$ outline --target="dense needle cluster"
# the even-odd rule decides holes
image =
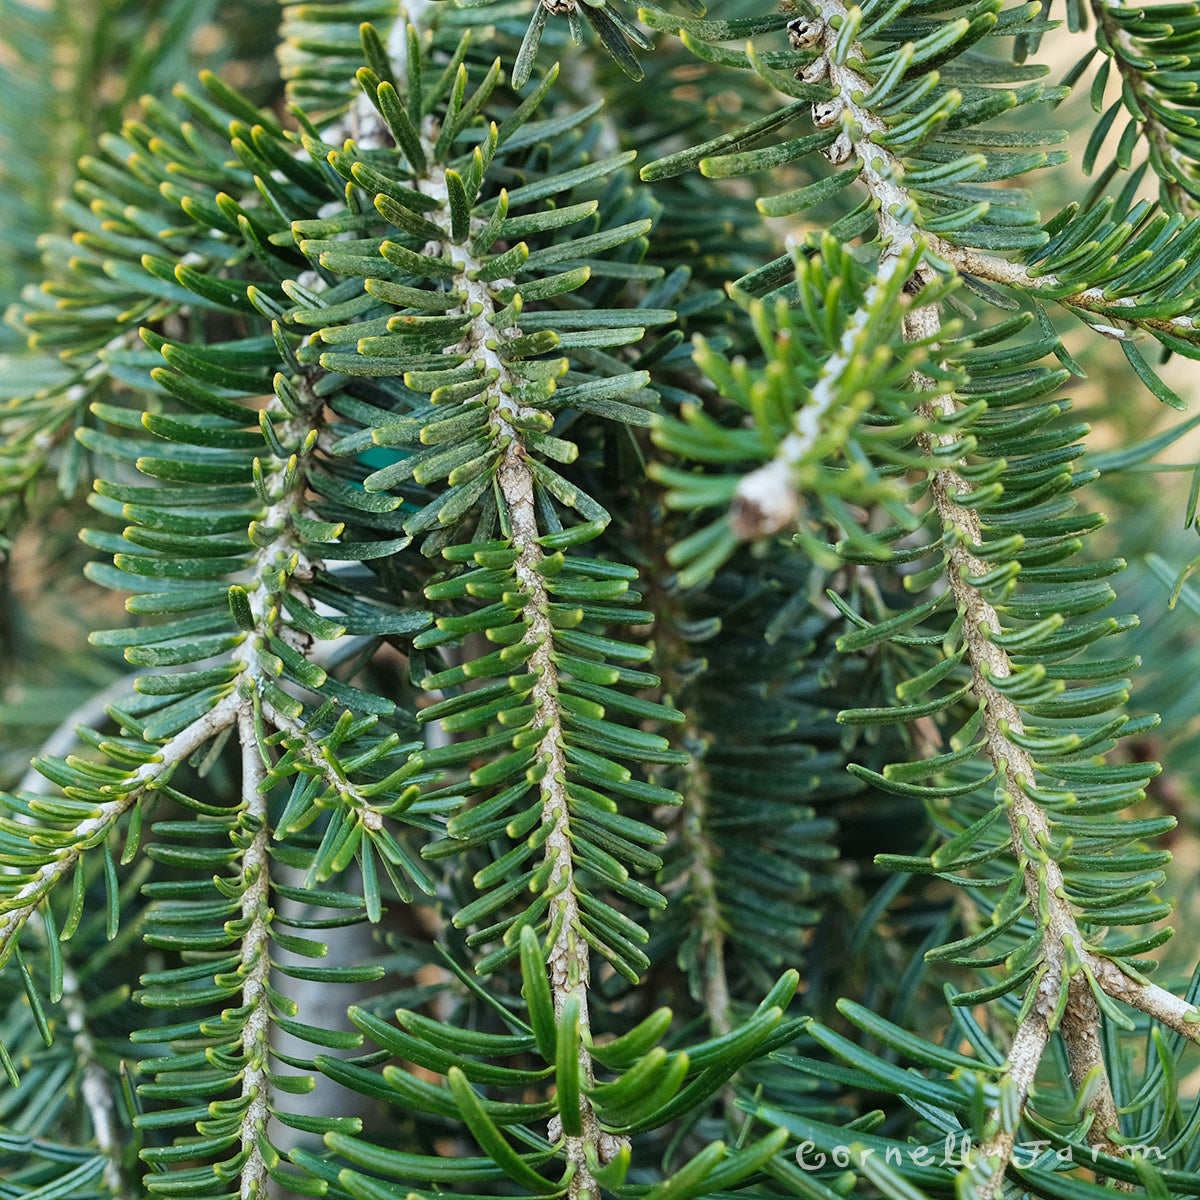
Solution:
[[[24,288],[8,319],[29,340],[4,411],[5,512],[13,533],[50,488],[90,483],[87,579],[122,596],[129,619],[91,634],[96,653],[134,668],[60,731],[0,802],[0,1167],[13,1198],[541,1197],[627,1200],[1064,1197],[1195,1195],[1200,1109],[1180,1083],[1200,1034],[1199,990],[1150,980],[1170,930],[1164,836],[1176,822],[1146,799],[1159,767],[1139,760],[1155,719],[1129,715],[1132,616],[1111,614],[1118,571],[1087,488],[1116,463],[1142,461],[1192,426],[1097,458],[1068,391],[1083,371],[1062,342],[1072,324],[1121,344],[1133,383],[1174,407],[1156,352],[1200,359],[1193,4],[1071,6],[1070,28],[1096,37],[1060,83],[1037,60],[1058,19],[1037,3],[815,0],[704,11],[548,0],[433,6],[346,2],[283,6],[279,52],[288,105],[260,106],[213,73],[142,102],[81,158],[56,231],[41,238],[45,282]],[[1085,199],[1051,213],[1038,183],[1070,157],[1046,116],[1091,74],[1098,119],[1081,164],[1093,172],[1111,129],[1118,149]],[[37,17],[21,3],[20,88],[42,79]],[[38,224],[33,175],[23,170],[12,231]]]

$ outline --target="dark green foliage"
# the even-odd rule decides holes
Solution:
[[[897,678],[893,707],[849,708],[838,719],[849,725],[892,723],[959,712],[944,736],[945,752],[929,761],[888,767],[881,773],[852,763],[851,772],[885,790],[928,799],[931,819],[949,841],[931,857],[886,857],[891,868],[940,874],[962,884],[963,868],[983,864],[987,888],[1011,879],[1007,895],[1020,895],[1016,864],[1004,863],[1012,843],[991,785],[996,773],[979,765],[984,714],[963,704],[970,682],[962,612],[956,614],[945,591],[923,598],[921,581],[941,578],[944,558],[1000,613],[1002,624],[985,636],[1011,655],[1012,675],[989,679],[1027,719],[1018,743],[1046,774],[1029,782],[1059,836],[1068,892],[1096,926],[1134,926],[1158,921],[1168,911],[1151,894],[1162,878],[1148,856],[1144,881],[1129,877],[1129,842],[1165,832],[1171,820],[1113,822],[1111,815],[1138,801],[1156,766],[1096,767],[1094,757],[1121,736],[1142,732],[1148,725],[1120,716],[1134,659],[1108,656],[1090,666],[1072,661],[1094,643],[1120,630],[1129,620],[1099,615],[1113,597],[1104,576],[1124,565],[1119,561],[1073,562],[1083,536],[1103,520],[1077,511],[1069,495],[1089,478],[1073,466],[1083,452],[1073,441],[1087,428],[1064,420],[1067,403],[1044,401],[1067,374],[1038,364],[1054,341],[1022,338],[1020,318],[992,328],[985,338],[945,340],[938,346],[939,371],[953,368],[965,406],[947,424],[933,416],[931,395],[900,390],[889,396],[874,379],[863,383],[854,368],[872,361],[874,344],[855,328],[855,359],[827,357],[844,340],[831,311],[800,308],[832,326],[826,344],[799,366],[811,380],[813,406],[826,406],[822,388],[832,361],[847,393],[828,407],[839,419],[854,420],[852,395],[868,396],[887,423],[863,428],[864,437],[886,435],[886,443],[857,451],[859,461],[889,462],[955,472],[972,490],[957,503],[978,516],[979,543],[965,542],[962,527],[944,527],[945,511],[923,502],[929,485],[919,482],[905,505],[914,517],[881,535],[861,529],[843,504],[832,510],[849,535],[838,549],[855,560],[885,562],[893,556],[886,539],[904,539],[907,589],[917,597],[895,609],[882,603],[869,619],[830,594],[857,626],[838,641],[843,650],[888,649]],[[678,453],[732,464],[737,473],[700,476],[660,467],[675,505],[728,503],[738,489],[746,463],[774,452],[778,436],[748,438],[749,430],[713,431],[699,443],[692,432],[703,418],[696,412],[691,426],[663,423],[660,442]],[[823,277],[821,292],[843,296],[850,321],[883,300],[856,298],[852,280],[829,281],[839,262],[849,271],[853,260],[829,244],[830,258],[801,259],[801,293]],[[722,393],[759,406],[759,428],[787,428],[782,416],[766,417],[776,357],[761,375],[727,376]],[[807,477],[803,490],[827,503],[870,494],[853,468]],[[724,535],[692,569],[704,573],[734,544],[735,528],[720,520],[701,536]],[[816,440],[788,462],[794,472],[831,469],[831,451]],[[1022,924],[1019,905],[1003,921],[1033,952],[1041,941],[1040,923]],[[808,329],[791,324],[787,341],[762,343],[767,353],[795,355]],[[857,450],[829,417],[822,432],[854,462]],[[920,345],[912,341],[892,359],[905,379]],[[877,316],[864,328],[880,339],[887,328]],[[946,796],[957,798],[950,821],[940,809]],[[977,899],[986,912],[995,907],[986,890]],[[692,551],[686,540],[674,549],[680,560]],[[1121,955],[1120,940],[1102,953]],[[1148,948],[1135,938],[1132,953]]]
[[[776,49],[788,17],[737,22],[675,19],[654,8],[642,12],[654,27],[676,31],[696,54],[753,71],[769,83],[781,82],[783,70],[801,78],[796,102],[769,119],[728,136],[730,145],[706,145],[643,169],[644,179],[696,165],[707,177],[725,178],[769,171],[821,151],[840,169],[792,192],[760,199],[758,208],[768,216],[790,215],[830,200],[859,176],[864,164],[855,156],[853,131],[842,126],[833,96],[837,89],[854,89],[869,116],[861,130],[875,148],[869,169],[886,185],[904,183],[894,197],[912,210],[890,212],[898,222],[912,222],[954,244],[990,250],[1024,249],[1046,240],[1028,193],[1012,188],[982,187],[1064,159],[1063,152],[1042,149],[1064,136],[1059,132],[973,131],[970,126],[1056,95],[1037,81],[1046,69],[1012,64],[983,52],[991,39],[1042,28],[1035,6],[1018,6],[1002,13],[999,0],[954,18],[922,19],[917,4],[900,9],[880,3],[853,9],[838,30],[838,44],[828,57],[812,39],[823,19],[795,20],[784,49]],[[744,148],[804,113],[812,108],[812,133],[750,150]],[[852,208],[832,231],[847,238],[874,226],[869,207]],[[721,43],[753,37],[754,55],[723,48]],[[869,40],[870,53],[859,60],[851,51],[857,39]],[[919,74],[936,66],[938,74]]]
[[[0,9],[6,55],[0,87],[0,146],[4,150],[0,178],[3,194],[3,261],[0,267],[0,307],[8,307],[24,286],[40,279],[38,238],[54,220],[52,205],[71,180],[75,157],[88,151],[97,136],[119,125],[125,107],[143,93],[164,94],[201,65],[196,46],[208,40],[207,65],[218,66],[231,57],[245,56],[257,67],[270,53],[269,31],[274,7],[262,0],[236,5],[213,0],[190,3],[167,0],[133,4],[123,0],[100,0],[86,10],[60,2],[40,5],[20,0],[7,0]],[[14,331],[6,329],[0,338],[9,338]]]
[[[795,1037],[796,1023],[781,1019],[797,983],[794,971],[779,981],[736,1034],[668,1051],[658,1043],[666,1031],[663,1009],[621,1039],[588,1049],[609,1079],[591,1083],[580,1073],[578,1005],[569,1004],[558,1019],[544,981],[538,940],[527,927],[520,939],[529,1022],[505,1013],[506,1034],[468,1034],[402,1010],[396,1014],[399,1026],[352,1008],[353,1024],[391,1053],[448,1078],[446,1087],[433,1086],[395,1067],[385,1067],[381,1076],[351,1062],[324,1058],[317,1062],[332,1079],[386,1103],[442,1117],[459,1116],[485,1155],[483,1159],[425,1157],[385,1150],[357,1138],[331,1134],[325,1141],[353,1166],[339,1170],[305,1153],[296,1157],[318,1175],[340,1183],[352,1197],[370,1200],[385,1193],[378,1182],[354,1169],[360,1167],[411,1186],[506,1177],[529,1194],[552,1196],[565,1193],[573,1167],[558,1181],[538,1171],[549,1159],[553,1148],[524,1123],[555,1116],[566,1134],[580,1134],[579,1120],[578,1098],[582,1093],[609,1138],[647,1136],[702,1104],[726,1084],[739,1067]],[[777,1131],[730,1154],[718,1141],[658,1186],[668,1191],[733,1185],[759,1170],[780,1148],[785,1138]],[[591,1157],[592,1175],[616,1196],[643,1194],[626,1181],[631,1159],[627,1145],[603,1166]],[[522,1089],[522,1103],[482,1099],[472,1084],[504,1085]],[[554,1079],[554,1097],[546,1102],[530,1102],[528,1089]],[[532,1056],[543,1064],[527,1068],[493,1063],[496,1057],[525,1062]],[[513,1143],[531,1149],[522,1154]]]
[[[1099,117],[1085,150],[1084,167],[1090,171],[1100,158],[1100,147],[1107,134],[1119,132],[1113,161],[1098,173],[1097,185],[1108,184],[1120,170],[1129,170],[1140,148],[1145,157],[1137,170],[1144,172],[1148,166],[1160,182],[1164,209],[1194,215],[1198,185],[1194,170],[1195,122],[1188,111],[1195,84],[1192,78],[1200,46],[1197,42],[1197,11],[1186,5],[1139,7],[1094,4],[1095,48],[1078,61],[1069,76],[1075,82],[1091,76],[1091,102]],[[1121,96],[1111,104],[1104,103],[1105,87],[1111,77],[1121,80]]]
[[[279,56],[290,103],[272,107],[214,71],[174,88],[191,26],[223,8],[171,9],[162,49],[112,54],[145,97],[119,128],[100,110],[58,229],[41,238],[46,279],[11,309],[32,354],[5,379],[5,516],[46,505],[39,475],[92,483],[86,578],[125,599],[126,621],[94,599],[96,680],[131,672],[58,732],[0,804],[0,1193],[16,1198],[546,1196],[656,1200],[1034,1195],[1099,1200],[1107,1177],[1157,1198],[1194,1195],[1196,985],[1150,983],[1169,929],[1168,813],[1146,751],[1156,722],[1127,708],[1138,655],[1113,638],[1137,622],[1109,614],[1125,551],[1092,508],[1122,501],[1109,482],[1179,442],[1195,422],[1097,444],[1071,393],[1084,371],[1063,342],[1069,317],[1121,344],[1131,386],[1182,407],[1157,353],[1198,356],[1190,119],[1192,8],[1098,9],[1101,98],[1110,60],[1124,83],[1082,154],[1089,171],[1124,105],[1114,164],[1084,199],[1061,208],[1041,185],[1068,155],[1047,114],[1089,71],[1094,51],[1059,85],[1036,59],[1058,21],[1033,3],[736,4],[712,15],[588,2],[395,6],[392,1],[284,5]],[[38,66],[62,22],[23,8],[11,91],[0,94],[18,184],[5,236],[29,242],[46,165],[10,112],[49,78]],[[246,59],[263,49],[247,26],[230,34]],[[977,1152],[942,1162],[947,1137]],[[1162,210],[1138,189],[1158,176]]]
[[[668,853],[663,885],[680,894],[680,903],[666,913],[660,936],[677,945],[678,960],[697,999],[705,996],[710,981],[727,977],[749,982],[800,960],[821,910],[798,905],[797,897],[822,894],[837,886],[826,878],[837,849],[829,842],[836,823],[811,805],[814,800],[833,801],[856,787],[843,773],[844,759],[817,666],[831,651],[824,622],[813,612],[801,623],[785,596],[794,589],[805,596],[805,580],[789,578],[782,563],[770,574],[761,566],[751,575],[723,571],[708,589],[680,596],[672,659],[681,706],[688,719],[682,739],[693,758],[682,771],[678,788],[685,798]],[[739,687],[731,694],[727,681],[737,678]],[[718,1022],[728,1015],[718,1010],[711,1014]]]
[[[54,323],[53,344],[83,361],[96,358],[151,401],[146,411],[98,402],[78,438],[93,454],[128,466],[98,483],[95,506],[127,527],[85,535],[114,565],[92,564],[94,581],[135,593],[128,606],[153,622],[94,636],[142,668],[138,699],[110,709],[124,736],[91,738],[114,765],[95,768],[80,758],[42,767],[70,800],[12,799],[13,813],[39,821],[61,855],[35,891],[25,887],[40,858],[11,881],[12,929],[118,820],[141,828],[146,787],[160,791],[178,758],[237,727],[243,757],[241,803],[216,804],[171,788],[166,793],[191,816],[147,824],[147,853],[173,876],[151,884],[145,942],[190,964],[145,974],[139,1000],[154,1011],[202,1010],[138,1038],[174,1047],[143,1064],[142,1102],[190,1101],[175,1118],[198,1135],[145,1150],[149,1188],[200,1186],[213,1169],[178,1164],[215,1157],[229,1176],[277,1176],[276,1153],[247,1130],[260,1120],[265,1090],[296,1090],[265,1058],[269,1023],[329,1046],[293,1023],[288,998],[264,990],[268,944],[321,958],[325,945],[283,932],[271,916],[278,869],[300,869],[310,898],[352,918],[381,918],[383,888],[405,900],[434,882],[384,820],[413,810],[421,827],[462,798],[462,785],[431,791],[413,808],[421,784],[479,753],[477,741],[433,751],[405,740],[417,727],[390,702],[359,691],[314,660],[312,645],[344,638],[410,638],[430,617],[402,599],[408,567],[395,558],[419,534],[424,553],[453,567],[432,575],[425,594],[446,615],[413,645],[417,652],[485,630],[502,648],[426,679],[426,687],[497,678],[503,701],[477,709],[449,699],[447,731],[490,725],[482,745],[512,747],[496,768],[471,775],[502,827],[524,791],[537,798],[540,727],[527,697],[539,676],[512,674],[544,645],[565,690],[654,680],[634,667],[649,651],[610,638],[611,627],[645,620],[628,585],[635,572],[577,552],[608,520],[604,509],[559,473],[576,458],[576,445],[550,433],[560,412],[644,420],[646,377],[610,354],[674,315],[650,305],[589,309],[587,321],[534,308],[622,270],[650,223],[618,182],[601,196],[550,209],[545,200],[586,187],[623,161],[588,162],[572,123],[538,124],[532,102],[481,128],[476,148],[456,144],[498,81],[495,69],[468,96],[465,69],[451,64],[419,99],[363,73],[363,82],[405,152],[322,146],[310,125],[302,161],[279,126],[215,80],[182,101],[195,122],[173,136],[174,115],[156,106],[91,171],[98,178],[132,155],[128,200],[147,206],[120,231],[96,226],[70,278],[47,295],[88,301],[93,317]],[[596,786],[649,803],[671,794],[633,779],[621,762],[679,758],[662,739],[605,719],[605,707],[578,693],[556,735],[572,763],[568,781],[578,870],[607,880],[615,851],[652,870],[659,860],[637,845],[661,837],[625,815]],[[636,978],[638,927],[609,903],[578,909],[578,931]],[[529,447],[529,500],[545,533],[510,550],[532,517],[504,493],[505,450],[515,436]],[[151,331],[183,305],[193,330],[229,328],[225,339],[198,344]],[[276,968],[287,975],[333,982],[376,978],[383,968]],[[511,930],[545,915],[556,856],[528,875],[546,894]],[[362,897],[318,890],[358,860]],[[540,158],[544,127],[569,161],[550,174]],[[436,140],[418,131],[423,111],[447,104]],[[530,608],[528,571],[536,571],[551,605]],[[450,827],[451,847],[466,849],[493,839]],[[620,868],[620,894],[659,902]],[[209,1112],[197,1103],[239,1086],[242,1096]],[[273,821],[266,806],[275,784],[292,781]],[[189,264],[171,265],[172,240],[191,247]],[[113,344],[138,321],[143,346]],[[306,220],[342,195],[341,211]],[[142,1124],[162,1131],[167,1113],[153,1113]],[[233,139],[224,151],[214,137],[227,123]],[[274,390],[258,416],[248,400]],[[46,338],[40,311],[26,318]]]

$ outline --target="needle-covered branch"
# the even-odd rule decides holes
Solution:
[[[923,770],[915,760],[878,773],[860,766],[854,773],[882,788],[925,800],[948,842],[930,857],[883,855],[884,866],[943,875],[969,890],[983,911],[982,931],[930,956],[974,963],[972,950],[1010,929],[1019,939],[997,980],[955,1001],[976,1004],[1018,989],[1024,993],[1008,1070],[986,1124],[987,1142],[972,1185],[983,1196],[999,1195],[1044,1049],[1056,1031],[1065,1041],[1072,1085],[1087,1097],[1089,1143],[1111,1157],[1121,1154],[1120,1116],[1103,1050],[1102,1020],[1129,1024],[1118,1002],[1138,976],[1120,947],[1106,948],[1102,926],[1153,922],[1168,910],[1153,898],[1160,855],[1129,881],[1134,858],[1117,854],[1106,813],[1141,799],[1154,765],[1101,767],[1097,756],[1138,726],[1119,713],[1126,694],[1118,659],[1090,671],[1067,661],[1086,645],[1122,627],[1112,619],[1071,630],[1071,619],[1112,599],[1102,576],[1124,564],[1061,566],[1095,522],[1052,500],[1086,481],[1070,464],[1083,451],[1071,444],[1086,428],[1057,421],[1066,405],[1034,404],[1067,374],[1035,365],[1058,341],[1052,333],[1027,345],[994,352],[1023,322],[979,332],[979,349],[943,320],[928,290],[942,279],[999,282],[1028,297],[1052,299],[1157,334],[1170,346],[1192,339],[1193,292],[1173,282],[1188,276],[1183,258],[1151,278],[1149,251],[1136,261],[1119,257],[1131,248],[1184,249],[1196,232],[1179,221],[1131,215],[1123,229],[1088,215],[1099,240],[1095,253],[1079,254],[1075,212],[1066,213],[1022,243],[974,227],[989,209],[981,191],[973,210],[961,182],[1014,154],[949,159],[942,136],[969,89],[943,91],[900,112],[889,94],[923,53],[946,57],[955,40],[971,38],[967,19],[884,54],[855,40],[863,29],[885,39],[888,17],[820,0],[787,26],[803,84],[826,91],[813,98],[814,137],[761,150],[725,152],[719,140],[643,169],[647,178],[667,177],[693,163],[716,178],[760,170],[817,149],[840,170],[828,180],[759,203],[765,212],[782,216],[858,183],[870,202],[833,228],[844,236],[870,222],[878,231],[879,269],[848,263],[835,272],[831,238],[797,247],[798,281],[780,290],[809,313],[836,312],[853,279],[869,302],[840,312],[844,342],[803,366],[789,424],[766,416],[771,364],[784,353],[763,342],[769,365],[757,379],[739,366],[708,372],[726,399],[746,404],[757,420],[755,437],[686,411],[683,424],[664,423],[660,444],[695,461],[721,464],[726,474],[709,477],[662,467],[669,502],[686,509],[730,502],[730,514],[677,553],[694,577],[713,570],[744,528],[762,538],[800,526],[796,542],[812,544],[806,521],[826,510],[843,530],[842,552],[855,561],[924,563],[905,585],[934,592],[908,614],[884,608],[876,625],[833,598],[861,626],[841,639],[848,651],[892,645],[897,656],[912,657],[925,620],[944,630],[943,652],[901,678],[893,707],[849,709],[840,719],[851,725],[968,718],[948,744],[938,736]],[[848,434],[859,459],[877,466],[901,461],[894,448],[907,429],[922,457],[923,484],[908,497],[909,514],[871,546],[862,515],[830,504],[837,495],[815,465],[846,453],[847,434],[817,450],[820,433],[831,431],[831,389],[858,395],[867,329],[896,363],[918,346],[925,358],[909,376],[911,426],[888,391],[863,387],[873,403]],[[731,37],[720,22],[686,22],[685,37]],[[1088,717],[1092,731],[1059,738],[1054,720]],[[744,294],[771,296],[765,271],[740,282]],[[738,478],[723,465],[760,456],[768,463]],[[1009,885],[999,902],[969,882],[973,866],[984,886]],[[1126,839],[1167,828],[1171,822],[1147,819]],[[1158,944],[1154,934],[1125,944],[1137,953]],[[888,451],[879,445],[879,425],[898,431]],[[753,53],[747,64],[787,91]],[[747,496],[763,519],[746,525]],[[863,489],[861,504],[894,499]],[[1019,249],[1021,261],[1002,259],[995,249]],[[1108,278],[1096,285],[1101,245]],[[708,446],[696,436],[708,420]],[[903,288],[887,293],[897,271]],[[969,763],[981,755],[987,774]]]

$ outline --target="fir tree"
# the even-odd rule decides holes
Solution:
[[[5,235],[20,250],[41,227],[41,283],[23,286],[8,315],[29,346],[7,362],[5,519],[15,539],[55,506],[84,523],[96,664],[127,663],[58,728],[0,798],[0,1161],[13,1198],[538,1197],[632,1200],[1065,1197],[1196,1195],[1200,1106],[1186,1079],[1200,1032],[1200,978],[1153,980],[1172,930],[1157,765],[1141,761],[1157,722],[1128,706],[1140,665],[1109,579],[1125,566],[1095,507],[1197,421],[1101,451],[1067,392],[1084,371],[1063,341],[1120,345],[1125,387],[1181,408],[1161,364],[1200,357],[1193,5],[1071,7],[1066,22],[1085,50],[1059,83],[1040,59],[1059,20],[1036,3],[843,0],[634,10],[619,0],[440,4],[347,1],[284,6],[277,52],[287,103],[184,68],[207,9],[164,2],[152,55],[128,6],[112,5],[98,74],[78,66],[95,31],[22,3],[0,134],[11,149]],[[29,95],[50,95],[52,58],[76,64],[80,97],[110,77],[146,94],[131,113],[93,106],[62,134],[18,119]],[[1080,157],[1095,186],[1056,212],[1052,169],[1072,160],[1047,115],[1089,86],[1097,116]],[[264,21],[253,5],[230,30],[221,57],[260,62]],[[1195,605],[1187,574],[1159,557],[1146,570]],[[39,199],[73,169],[55,230]],[[6,262],[13,292],[34,270],[25,253]],[[115,624],[98,589],[116,592],[130,617]]]

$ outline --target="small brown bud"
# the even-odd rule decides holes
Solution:
[[[844,165],[853,155],[853,146],[849,136],[843,130],[838,136],[833,143],[822,152],[829,162],[834,165]]]
[[[825,26],[821,19],[800,17],[792,20],[786,26],[790,45],[797,50],[810,49],[821,41],[825,32]]]
[[[812,119],[815,126],[819,129],[828,129],[838,121],[843,110],[843,106],[837,99],[824,102],[812,106]]]
[[[810,63],[798,69],[795,74],[798,79],[810,84],[819,84],[826,79],[829,69],[829,63],[826,55],[821,55]]]

